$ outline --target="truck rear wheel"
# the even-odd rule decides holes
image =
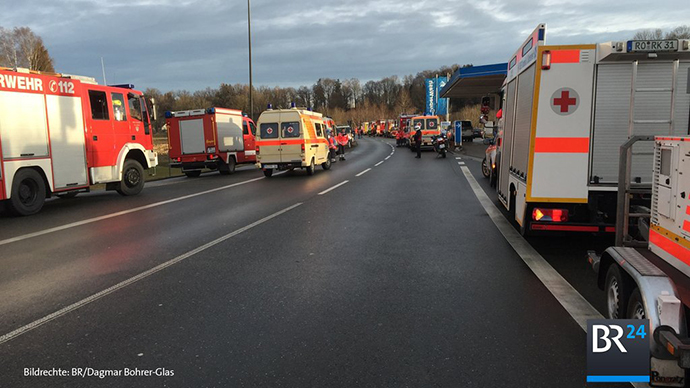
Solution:
[[[184,171],[184,173],[187,177],[192,178],[198,177],[201,175],[201,171],[199,170],[195,170],[197,171]]]
[[[124,164],[122,175],[122,179],[116,190],[120,195],[127,196],[131,196],[139,194],[143,189],[145,180],[143,168],[140,163],[132,159],[127,159]]]
[[[271,177],[273,173],[273,169],[264,169],[263,172],[265,176],[265,177],[269,178]]]
[[[630,282],[628,278],[624,277],[620,269],[617,264],[613,263],[610,266],[607,272],[605,285],[605,289],[607,296],[607,313],[609,319],[625,319],[628,305],[628,300],[631,294],[630,289]]]
[[[307,173],[307,175],[311,176],[314,175],[315,170],[314,161],[312,158],[310,164],[306,169]]]
[[[46,193],[45,188],[45,184],[42,176],[36,171],[30,168],[19,169],[14,178],[12,188],[11,197],[8,201],[8,210],[13,214],[17,216],[25,216],[34,214],[41,210],[45,202]]]
[[[234,173],[235,172],[236,164],[234,157],[230,157],[227,164],[223,163],[219,166],[219,170],[220,174],[225,175],[229,175]]]
[[[627,307],[627,319],[646,319],[646,313],[639,288],[635,288],[630,296],[629,301]]]

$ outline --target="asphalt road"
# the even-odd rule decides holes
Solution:
[[[312,178],[301,170],[265,179],[259,170],[247,168],[231,176],[209,174],[196,179],[177,178],[148,185],[139,196],[124,198],[114,193],[94,192],[69,200],[51,200],[40,214],[26,218],[0,217],[0,374],[2,387],[150,387],[300,386],[519,387],[582,387],[585,380],[585,334],[503,238],[477,200],[453,155],[444,160],[427,151],[419,161],[407,149],[394,150],[388,141],[366,138],[329,171],[318,170]],[[580,254],[585,242],[529,240],[577,290],[601,310],[604,296],[593,286],[595,278]],[[164,376],[134,377],[26,377],[25,368],[91,368],[95,370],[158,369]],[[476,161],[466,158],[466,164],[489,193]]]

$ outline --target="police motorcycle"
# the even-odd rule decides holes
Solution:
[[[447,143],[445,135],[437,135],[432,138],[432,143],[434,151],[438,154],[442,156],[442,158],[446,158],[447,148]]]

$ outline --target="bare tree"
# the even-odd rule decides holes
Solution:
[[[660,40],[664,38],[662,29],[644,29],[637,31],[633,37],[634,40]]]
[[[684,25],[683,26],[679,26],[674,29],[670,31],[666,34],[666,39],[690,39],[690,26]]]
[[[37,35],[28,27],[15,27],[12,31],[0,27],[0,66],[11,67],[22,67],[38,71],[54,72],[54,68],[53,61],[44,45],[41,37]]]

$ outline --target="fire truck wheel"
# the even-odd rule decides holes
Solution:
[[[225,175],[229,175],[234,173],[235,171],[236,163],[234,158],[230,157],[228,162],[227,164],[223,163],[219,168],[219,170],[220,174]]]
[[[639,288],[635,288],[631,294],[627,308],[627,319],[646,319],[646,313],[644,305]]]
[[[184,173],[187,177],[192,178],[198,177],[201,175],[201,171],[199,170],[195,170],[197,171],[185,171]]]
[[[25,168],[19,170],[16,174],[13,181],[11,197],[8,202],[8,210],[15,215],[20,216],[25,216],[37,213],[41,209],[44,204],[46,194],[44,181],[41,175],[35,170],[29,168]]]
[[[136,195],[142,191],[145,179],[144,176],[144,171],[140,163],[132,159],[127,159],[124,164],[122,176],[122,180],[119,184],[117,190],[118,193],[124,196],[129,196]]]
[[[607,296],[607,314],[609,319],[625,319],[627,308],[629,304],[628,300],[631,294],[630,289],[631,280],[624,276],[617,264],[613,263],[610,266],[607,272],[605,285],[605,289]]]
[[[325,170],[329,170],[331,168],[332,164],[330,157],[327,157],[326,162],[322,163],[322,168]]]
[[[269,178],[271,177],[273,173],[273,169],[264,169],[263,172],[265,176],[265,177]]]
[[[311,176],[314,175],[315,170],[314,161],[313,159],[312,159],[309,166],[306,168],[307,174],[307,175]]]

